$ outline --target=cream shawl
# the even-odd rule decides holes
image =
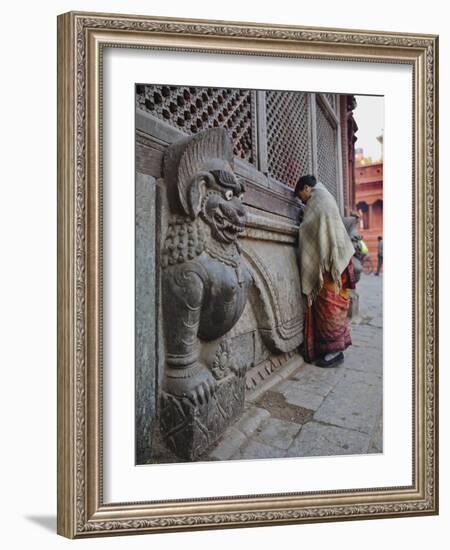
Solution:
[[[318,182],[311,190],[311,195],[305,207],[303,220],[299,230],[299,256],[302,291],[306,296],[308,305],[316,298],[323,285],[323,272],[328,272],[339,290],[341,286],[341,275],[350,261],[355,251],[344,225],[343,221],[334,198],[322,183]]]

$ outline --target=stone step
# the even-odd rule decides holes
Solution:
[[[270,417],[270,413],[264,409],[258,408],[253,406],[243,413],[239,420],[225,431],[218,443],[208,455],[208,458],[214,460],[226,460],[232,457],[239,449],[243,444],[247,443],[248,438],[254,434],[260,425],[262,421]]]

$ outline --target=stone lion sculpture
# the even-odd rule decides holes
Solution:
[[[236,177],[233,171],[232,143],[225,129],[215,128],[178,141],[170,146],[165,155],[163,169],[171,215],[161,255],[163,315],[166,360],[163,388],[162,424],[170,446],[180,455],[194,458],[216,439],[229,422],[242,409],[245,370],[235,358],[228,342],[222,338],[236,324],[245,307],[251,276],[241,258],[238,238],[244,229],[246,218],[246,211],[242,201],[245,186]],[[213,358],[209,363],[201,358],[201,348],[213,341]]]

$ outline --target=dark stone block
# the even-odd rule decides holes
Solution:
[[[226,428],[239,417],[243,410],[245,393],[245,377],[232,374],[219,381],[214,395],[209,399],[202,402],[198,401],[192,401],[186,398],[180,398],[164,392],[161,401],[161,430],[164,436],[166,444],[170,450],[180,457],[187,460],[196,460],[210,448],[218,439]]]

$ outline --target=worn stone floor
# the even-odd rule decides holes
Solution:
[[[323,369],[306,363],[297,355],[263,385],[247,397],[246,408],[241,418],[227,430],[216,445],[202,460],[221,460],[361,454],[382,452],[382,276],[362,274],[357,290],[360,297],[358,317],[352,320],[352,345],[345,353],[345,361],[340,367]]]

